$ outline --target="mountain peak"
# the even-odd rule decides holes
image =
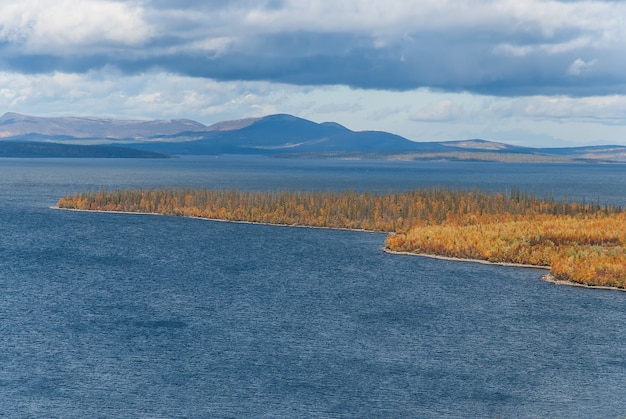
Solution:
[[[329,121],[327,122],[323,122],[319,125],[327,126],[328,127],[332,127],[343,130],[349,130],[349,129],[342,125],[336,122]]]
[[[260,120],[273,121],[307,121],[307,120],[288,114],[280,113],[278,114],[271,114],[261,118],[259,118]]]
[[[28,135],[59,136],[79,138],[114,138],[118,139],[131,138],[147,138],[155,136],[177,134],[183,132],[200,132],[208,130],[206,126],[195,121],[186,119],[172,120],[124,120],[90,117],[37,117],[8,112],[0,118],[0,137],[12,137]]]
[[[19,120],[28,118],[27,116],[22,114],[11,112],[6,112],[5,114],[0,117],[0,123],[7,121],[14,120]]]
[[[405,159],[457,159],[511,161],[626,161],[626,146],[601,146],[558,149],[542,149],[516,146],[477,138],[464,140],[433,142],[415,142],[391,133],[380,131],[353,131],[335,122],[319,123],[288,114],[279,114],[219,122],[208,127],[190,119],[164,120],[129,120],[89,117],[38,117],[8,112],[0,117],[0,139],[52,143],[79,144],[115,144],[171,154],[212,154],[219,153],[242,154],[280,154],[328,156],[353,158],[357,157]]]
[[[231,120],[223,121],[215,123],[211,125],[206,128],[210,131],[230,131],[244,128],[252,124],[262,118],[242,118],[244,119]]]

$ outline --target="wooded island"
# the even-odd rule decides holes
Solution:
[[[515,189],[505,193],[492,194],[480,191],[459,191],[436,188],[399,193],[337,192],[326,191],[312,192],[279,191],[275,192],[167,188],[154,190],[144,189],[91,192],[62,197],[56,206],[66,209],[152,213],[234,221],[389,232],[385,247],[391,251],[481,260],[497,263],[510,263],[549,267],[555,279],[588,285],[626,288],[626,212],[621,207],[591,202],[562,202],[550,197],[541,199]]]

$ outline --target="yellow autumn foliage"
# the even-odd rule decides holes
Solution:
[[[355,229],[390,232],[385,246],[394,251],[421,253],[502,263],[515,263],[549,267],[556,278],[591,285],[626,287],[626,214],[620,207],[602,206],[597,202],[581,203],[556,201],[552,198],[539,199],[514,189],[508,193],[490,194],[479,191],[458,191],[435,188],[401,193],[313,192],[280,191],[276,192],[168,188],[151,190],[98,191],[63,197],[57,203],[60,208],[151,213],[276,224]]]
[[[492,262],[526,264],[550,267],[554,278],[592,285],[612,286],[623,288],[626,282],[626,213],[607,214],[602,213],[573,216],[539,215],[526,219],[501,222],[498,221],[471,225],[453,225],[449,224],[419,227],[414,228],[405,233],[391,235],[386,242],[387,247],[395,251],[402,251],[484,260]]]

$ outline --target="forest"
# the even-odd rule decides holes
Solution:
[[[598,201],[569,202],[548,197],[540,198],[516,189],[501,193],[489,193],[477,190],[463,191],[435,188],[396,193],[340,192],[255,191],[161,188],[87,192],[60,198],[57,204],[58,208],[88,210],[134,212],[299,226],[368,230],[389,233],[385,245],[387,250],[481,260],[497,263],[525,264],[548,267],[556,279],[590,285],[626,288],[626,212],[619,206],[603,205]]]

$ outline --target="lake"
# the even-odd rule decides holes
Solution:
[[[436,186],[504,191],[515,188],[560,199],[593,200],[626,206],[626,165],[338,161],[274,159],[260,157],[206,156],[162,160],[0,159],[0,336],[0,414],[9,417],[113,417],[117,418],[232,417],[621,417],[626,416],[626,292],[559,286],[539,281],[543,270],[502,267],[382,253],[384,234],[230,223],[147,215],[73,212],[49,209],[64,194],[104,188],[171,186],[197,186],[213,188],[394,191]]]

